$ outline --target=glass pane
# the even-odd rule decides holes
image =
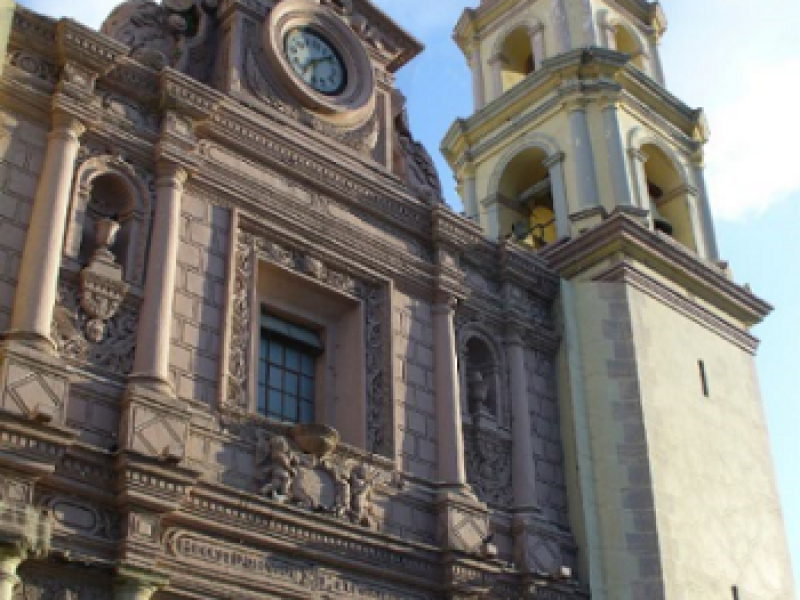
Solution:
[[[282,394],[278,391],[274,390],[270,390],[269,395],[269,410],[270,416],[280,417],[282,410]]]
[[[263,360],[259,362],[259,370],[258,382],[261,386],[266,383],[267,373],[267,364]]]
[[[296,350],[287,347],[286,352],[286,368],[293,371],[300,371],[300,353]]]
[[[273,366],[270,367],[269,380],[269,385],[274,388],[283,389],[283,377],[282,379],[283,372],[280,368]]]
[[[290,393],[294,395],[298,395],[299,389],[299,385],[298,376],[292,373],[286,372],[285,375],[285,385],[284,390],[288,393]]]
[[[314,406],[312,402],[301,401],[301,406],[300,423],[313,423],[315,419],[314,410]]]
[[[302,374],[314,376],[315,372],[315,361],[313,357],[309,355],[305,354],[302,357]]]
[[[262,415],[266,413],[266,405],[267,389],[263,385],[259,385],[258,394],[258,401],[257,412]]]
[[[314,380],[310,378],[306,377],[301,377],[301,384],[300,395],[302,399],[309,400],[314,400]]]
[[[282,346],[274,341],[270,341],[269,346],[269,359],[271,363],[278,364],[283,364],[283,350]]]
[[[287,421],[297,422],[298,418],[298,402],[296,397],[292,396],[286,396],[284,399],[284,416]]]

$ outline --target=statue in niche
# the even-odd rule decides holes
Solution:
[[[443,202],[442,189],[441,183],[433,160],[422,144],[416,141],[410,131],[406,103],[406,99],[399,91],[395,91],[393,97],[394,134],[393,155],[393,170],[395,174],[402,178],[409,187],[422,198],[430,203]]]
[[[264,473],[266,483],[261,489],[261,493],[268,498],[284,502],[291,500],[291,493],[294,479],[297,474],[288,441],[285,437],[276,435],[268,438],[263,430],[258,432],[258,441],[256,453],[257,465],[265,464]]]

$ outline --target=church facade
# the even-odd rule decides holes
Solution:
[[[0,600],[444,599],[639,600],[793,600],[794,589],[754,364],[758,342],[749,332],[772,308],[736,282],[718,253],[703,175],[706,118],[667,92],[657,47],[667,22],[659,4],[637,0],[485,0],[462,14],[453,34],[472,70],[475,114],[452,125],[441,147],[456,176],[466,212],[457,215],[445,203],[432,157],[413,135],[394,75],[423,50],[421,44],[367,0],[127,0],[110,13],[99,33],[68,19],[54,20],[16,6],[0,83],[0,331]]]

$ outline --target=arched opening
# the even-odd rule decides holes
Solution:
[[[518,28],[508,35],[504,41],[501,52],[502,60],[502,86],[504,93],[520,83],[535,70],[534,53],[529,32],[524,28]]]
[[[500,179],[498,193],[500,206],[498,215],[501,235],[506,236],[511,235],[521,242],[538,249],[556,240],[557,232],[552,187],[548,169],[544,164],[547,157],[540,148],[531,148],[522,152],[509,162]]]
[[[615,46],[618,51],[630,55],[632,64],[641,70],[645,71],[644,53],[640,42],[636,36],[632,32],[622,25],[617,25],[614,30]]]
[[[133,247],[136,236],[137,221],[136,216],[136,203],[129,186],[121,177],[113,173],[104,173],[91,180],[86,206],[82,216],[80,243],[78,254],[78,260],[83,267],[88,265],[98,247],[98,238],[99,224],[104,220],[111,220],[119,224],[119,230],[113,243],[109,248],[117,263],[123,267],[123,277],[128,280],[132,278]]]
[[[466,374],[467,408],[473,419],[488,418],[494,421],[499,420],[499,405],[500,371],[498,363],[494,353],[488,343],[479,337],[473,336],[466,343]]]
[[[650,144],[642,147],[642,151],[647,157],[644,167],[648,195],[655,229],[671,236],[689,249],[696,250],[696,243],[694,236],[691,218],[690,200],[687,187],[677,167],[664,151],[656,145]]]

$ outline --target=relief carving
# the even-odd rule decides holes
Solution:
[[[202,73],[198,72],[197,49],[210,41],[214,30],[214,14],[217,8],[218,0],[164,0],[161,4],[148,0],[133,0],[119,5],[104,22],[100,32],[131,47],[131,56],[146,65],[159,70],[168,66],[184,72],[203,80]]]
[[[492,433],[465,426],[465,444],[467,479],[480,500],[494,506],[507,510],[513,506],[512,470],[512,446],[511,442],[498,437]]]
[[[260,429],[257,433],[256,463],[262,470],[260,493],[274,502],[294,505],[307,510],[328,514],[367,528],[375,529],[380,526],[373,514],[373,494],[375,485],[382,480],[383,473],[362,462],[354,463],[340,455],[313,455],[294,449],[287,437]]]
[[[83,292],[76,286],[63,282],[59,288],[52,326],[51,335],[62,357],[106,369],[118,375],[126,375],[132,370],[136,338],[136,331],[138,323],[138,310],[125,303],[104,323],[101,336],[98,327],[89,324],[97,320],[93,314],[87,311],[84,306]]]

